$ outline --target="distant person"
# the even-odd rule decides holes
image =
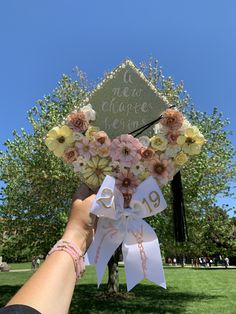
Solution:
[[[36,259],[36,267],[39,268],[41,261],[39,257]]]
[[[211,267],[213,263],[213,261],[210,257],[209,262],[209,267]]]
[[[32,258],[31,264],[32,270],[35,270],[36,268],[36,259],[34,255]]]
[[[202,259],[202,263],[205,268],[206,266],[206,258],[204,256]]]
[[[177,261],[175,257],[174,256],[173,261],[174,266],[177,266]]]
[[[184,267],[185,267],[186,263],[186,260],[184,256],[183,255],[182,262],[181,266]]]
[[[202,266],[202,258],[200,256],[198,259],[200,267]]]
[[[228,268],[229,266],[229,258],[227,257],[226,256],[224,260],[225,262],[225,268]]]

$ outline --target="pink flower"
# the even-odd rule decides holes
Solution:
[[[145,163],[146,166],[152,176],[157,179],[158,182],[162,185],[163,185],[167,184],[170,179],[170,175],[172,174],[172,165],[170,161],[168,160],[160,160],[156,155],[156,157],[149,161]]]
[[[180,129],[183,123],[183,117],[182,113],[177,110],[173,109],[168,109],[162,113],[162,118],[159,123],[171,130],[175,130]]]
[[[134,174],[127,169],[123,169],[116,177],[116,187],[124,194],[133,194],[133,193],[138,185],[139,185],[140,181]]]
[[[84,137],[81,141],[76,144],[76,147],[78,154],[88,160],[91,156],[95,156],[96,152],[95,148],[91,145],[88,139]]]
[[[169,144],[174,145],[177,143],[177,139],[180,134],[180,132],[174,130],[170,130],[167,135],[168,142]]]
[[[82,112],[73,111],[72,114],[71,112],[67,118],[67,122],[68,126],[72,128],[75,131],[80,132],[84,132],[88,129],[89,123],[89,122],[86,117],[84,113]]]
[[[130,167],[135,163],[139,161],[141,157],[139,151],[142,147],[142,145],[139,141],[139,140],[135,138],[131,135],[125,134],[126,135],[122,135],[119,137],[114,139],[111,144],[110,150],[110,154],[113,161],[120,161],[121,165],[126,167]]]
[[[145,160],[150,160],[154,157],[155,153],[155,152],[152,148],[146,147],[148,148],[142,148],[140,153],[142,158]]]
[[[67,148],[64,152],[63,158],[65,162],[70,163],[74,162],[77,159],[78,155],[75,149],[76,148]]]

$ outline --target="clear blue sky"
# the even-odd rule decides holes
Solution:
[[[51,91],[55,86],[63,73],[70,74],[76,65],[87,73],[89,79],[94,80],[102,75],[105,70],[111,70],[125,58],[129,57],[137,64],[144,60],[148,60],[149,55],[158,58],[166,76],[172,75],[176,81],[184,80],[186,89],[189,93],[197,109],[211,112],[215,105],[224,113],[225,117],[231,119],[230,130],[236,131],[235,79],[236,71],[236,0],[204,0],[193,1],[185,0],[173,1],[167,0],[121,0],[117,1],[105,0],[94,1],[88,0],[42,0],[38,1],[26,0],[1,0],[0,6],[0,150],[4,149],[2,144],[7,139],[12,137],[12,129],[20,131],[20,127],[29,128],[26,118],[27,110],[34,105],[35,101]],[[233,204],[234,200],[226,200]],[[236,140],[233,136],[234,147]]]

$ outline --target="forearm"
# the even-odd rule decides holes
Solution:
[[[41,266],[37,272],[32,276],[10,301],[7,305],[18,304],[24,304],[32,307],[44,314],[64,314],[68,312],[74,289],[76,280],[76,275],[74,263],[72,257],[67,252],[61,251],[56,251],[46,258],[45,262]],[[84,252],[86,248],[86,241],[84,236],[78,231],[75,232],[74,229],[68,226],[62,238],[65,240],[72,241]]]
[[[24,304],[32,307],[44,314],[64,314],[68,312],[76,280],[76,275],[73,261],[70,255],[66,252],[62,251],[57,251],[48,257],[39,269],[17,293],[10,301],[7,305],[16,304]]]
[[[76,280],[76,270],[78,275],[83,269],[79,256],[84,253],[92,241],[93,233],[93,227],[94,217],[90,217],[89,210],[94,199],[95,195],[91,195],[91,196],[82,201],[77,199],[73,202],[69,220],[67,224],[66,229],[62,237],[65,241],[61,244],[57,244],[56,251],[54,250],[48,257],[39,269],[24,285],[9,302],[7,305],[21,304],[30,306],[43,314],[64,314],[68,313],[69,308]],[[62,251],[57,251],[58,246],[62,247],[68,252]]]

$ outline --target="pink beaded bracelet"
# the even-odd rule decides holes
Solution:
[[[75,266],[75,270],[77,279],[81,278],[85,270],[84,256],[83,256],[82,252],[75,243],[62,239],[56,243],[50,251],[49,250],[48,256],[57,251],[64,251],[68,253],[72,258]]]

